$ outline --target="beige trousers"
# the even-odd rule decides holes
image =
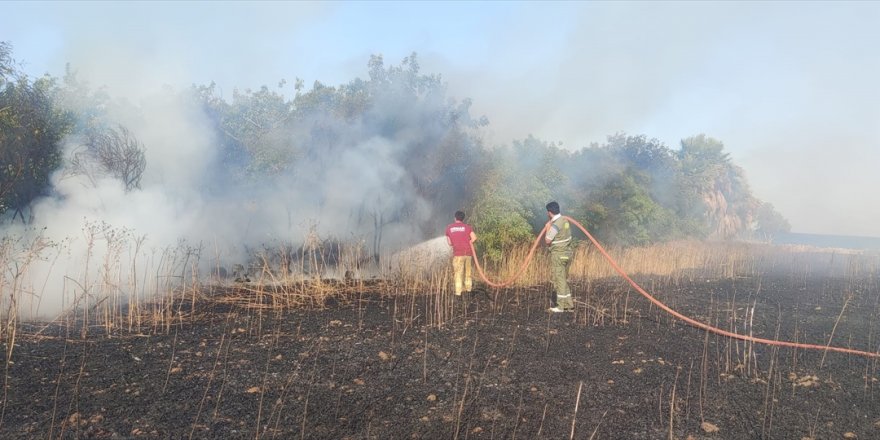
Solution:
[[[463,286],[464,286],[464,291],[469,292],[472,290],[472,265],[471,256],[454,256],[453,259],[454,283],[455,287],[455,295],[461,295]]]

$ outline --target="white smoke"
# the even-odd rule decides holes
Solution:
[[[34,202],[30,211],[33,220],[28,227],[7,223],[0,232],[7,237],[42,238],[63,245],[49,250],[59,257],[29,262],[27,312],[47,316],[108,297],[123,301],[168,287],[146,286],[143,276],[173,278],[180,284],[199,273],[206,274],[221,266],[245,265],[255,251],[266,250],[276,256],[288,254],[307,241],[334,239],[351,243],[362,243],[364,257],[392,251],[424,239],[419,227],[434,216],[433,207],[417,191],[403,162],[417,153],[408,150],[419,144],[435,122],[421,120],[437,103],[425,103],[426,108],[401,108],[394,102],[378,102],[373,110],[379,115],[389,112],[402,120],[403,128],[385,138],[376,127],[334,119],[317,121],[332,128],[336,137],[325,148],[300,147],[309,142],[310,121],[272,134],[287,140],[294,163],[288,169],[246,181],[237,180],[220,156],[221,142],[215,137],[218,131],[199,103],[184,93],[165,86],[148,95],[133,82],[134,95],[112,100],[105,123],[125,127],[144,147],[146,168],[138,188],[127,191],[121,181],[99,173],[86,175],[73,168],[71,158],[86,148],[76,135],[64,140],[64,166],[52,176],[50,195]]]

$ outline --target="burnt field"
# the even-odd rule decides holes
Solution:
[[[248,290],[230,286],[205,293],[200,311],[187,311],[183,299],[175,304],[182,319],[134,334],[90,327],[87,332],[73,324],[21,324],[7,369],[0,437],[7,439],[56,438],[295,438],[324,439],[457,438],[733,439],[876,438],[880,435],[880,388],[876,360],[851,355],[753,345],[724,338],[675,322],[617,279],[611,278],[574,285],[578,303],[576,314],[546,314],[549,286],[541,285],[499,291],[483,289],[459,299],[446,294],[351,293],[327,297],[322,304],[282,311],[264,304],[231,301]],[[877,351],[878,278],[874,277],[766,276],[713,280],[684,277],[662,281],[641,276],[638,281],[670,306],[702,321],[743,334]]]

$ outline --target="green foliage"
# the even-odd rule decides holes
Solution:
[[[533,213],[527,207],[535,195],[521,190],[534,188],[536,181],[517,180],[518,171],[515,167],[515,162],[502,151],[495,150],[490,156],[491,166],[487,167],[486,178],[478,189],[478,193],[471,220],[479,238],[476,244],[477,251],[491,262],[499,262],[506,252],[518,245],[526,243],[533,238],[533,228],[530,222]]]
[[[486,152],[485,178],[475,190],[477,194],[473,208],[475,228],[480,237],[477,248],[492,261],[498,261],[506,251],[516,246],[531,242],[546,223],[546,203],[554,199],[566,206],[571,197],[567,191],[569,178],[561,167],[570,160],[570,154],[556,145],[530,136],[523,140],[515,141],[510,148],[499,148]]]
[[[23,210],[36,198],[44,194],[48,188],[51,173],[60,166],[61,158],[58,143],[71,128],[73,121],[70,113],[59,110],[53,103],[58,89],[54,79],[45,77],[32,81],[26,76],[17,72],[11,60],[11,49],[8,45],[0,45],[0,165],[0,214],[10,210],[24,219]]]
[[[519,163],[512,165],[511,177],[502,184],[517,188],[514,199],[522,206],[537,208],[525,216],[537,230],[543,223],[543,203],[551,199],[559,200],[564,213],[587,223],[590,230],[611,245],[639,245],[684,237],[704,238],[708,236],[724,238],[747,232],[754,222],[758,202],[751,193],[742,169],[732,163],[721,142],[703,135],[683,140],[681,151],[674,151],[655,139],[619,133],[608,137],[606,143],[592,145],[574,152],[559,152],[555,146],[532,138],[514,144],[509,150]],[[539,167],[548,165],[554,166],[537,172]],[[552,177],[548,179],[535,179],[535,175]]]
[[[221,163],[224,167],[224,174],[239,183],[254,183],[266,178],[289,171],[294,164],[300,152],[297,136],[289,129],[296,116],[294,104],[287,100],[280,89],[286,84],[282,80],[278,91],[270,90],[266,85],[258,89],[233,90],[231,102],[220,99],[215,82],[205,86],[194,86],[190,91],[190,97],[200,102],[205,113],[213,123],[218,134]]]
[[[621,164],[649,175],[666,175],[674,166],[673,151],[656,139],[647,139],[645,135],[635,136],[630,136],[623,133],[618,133],[607,138],[606,145],[602,148],[607,148]]]
[[[551,200],[559,201],[564,213],[586,223],[597,236],[612,245],[642,245],[680,237],[733,237],[752,228],[767,233],[791,229],[787,221],[770,205],[753,197],[742,169],[735,165],[721,142],[703,134],[684,139],[676,152],[656,139],[619,133],[607,137],[606,142],[572,151],[531,136],[490,150],[481,141],[481,129],[489,123],[485,117],[472,117],[470,99],[451,100],[440,75],[423,73],[415,52],[396,65],[387,65],[381,55],[373,55],[367,63],[367,77],[331,87],[316,80],[309,89],[297,78],[291,92],[283,79],[276,88],[234,90],[230,100],[222,98],[215,84],[191,87],[188,95],[199,104],[215,130],[220,160],[214,165],[221,184],[254,188],[282,181],[318,193],[316,209],[336,195],[321,193],[340,163],[368,168],[374,182],[363,182],[361,206],[352,206],[353,219],[375,226],[377,248],[383,227],[390,222],[409,223],[428,236],[437,232],[456,209],[466,210],[479,236],[478,247],[494,262],[512,247],[531,241],[546,221],[544,205]],[[137,190],[145,148],[123,128],[109,122],[111,99],[101,89],[93,90],[68,68],[60,86],[51,76],[32,80],[17,72],[9,43],[0,42],[0,213],[19,212],[47,190],[51,173],[61,165],[58,143],[66,134],[77,133],[92,149],[91,161],[125,182],[127,190]],[[424,212],[443,213],[427,220]],[[389,188],[400,189],[394,195],[386,194]]]
[[[478,253],[490,261],[497,262],[502,260],[506,252],[533,239],[534,239],[532,227],[526,218],[525,212],[515,201],[501,197],[495,197],[488,200],[480,207],[479,214],[474,217],[473,225],[475,229],[479,231],[476,246]]]
[[[624,246],[645,245],[664,240],[673,235],[676,230],[672,212],[657,203],[650,195],[647,185],[648,179],[643,175],[630,169],[630,172],[620,174],[611,179],[601,188],[593,192],[585,210],[585,217],[595,236],[602,241]]]

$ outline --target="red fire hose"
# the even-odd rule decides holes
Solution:
[[[658,300],[635,282],[628,275],[606,251],[598,241],[580,223],[568,216],[563,217],[579,228],[585,234],[611,265],[617,273],[621,276],[640,294],[652,303],[674,317],[694,327],[701,329],[723,336],[735,339],[768,345],[839,352],[874,358],[880,357],[880,353],[830,346],[830,340],[829,345],[807,344],[753,337],[727,331],[693,319],[674,310]],[[499,288],[509,286],[523,274],[533,258],[538,245],[552,222],[548,222],[539,234],[521,266],[510,279],[499,282],[494,282],[488,279],[476,257],[474,259],[478,274],[489,286]],[[475,257],[476,253],[471,243],[472,252]]]

